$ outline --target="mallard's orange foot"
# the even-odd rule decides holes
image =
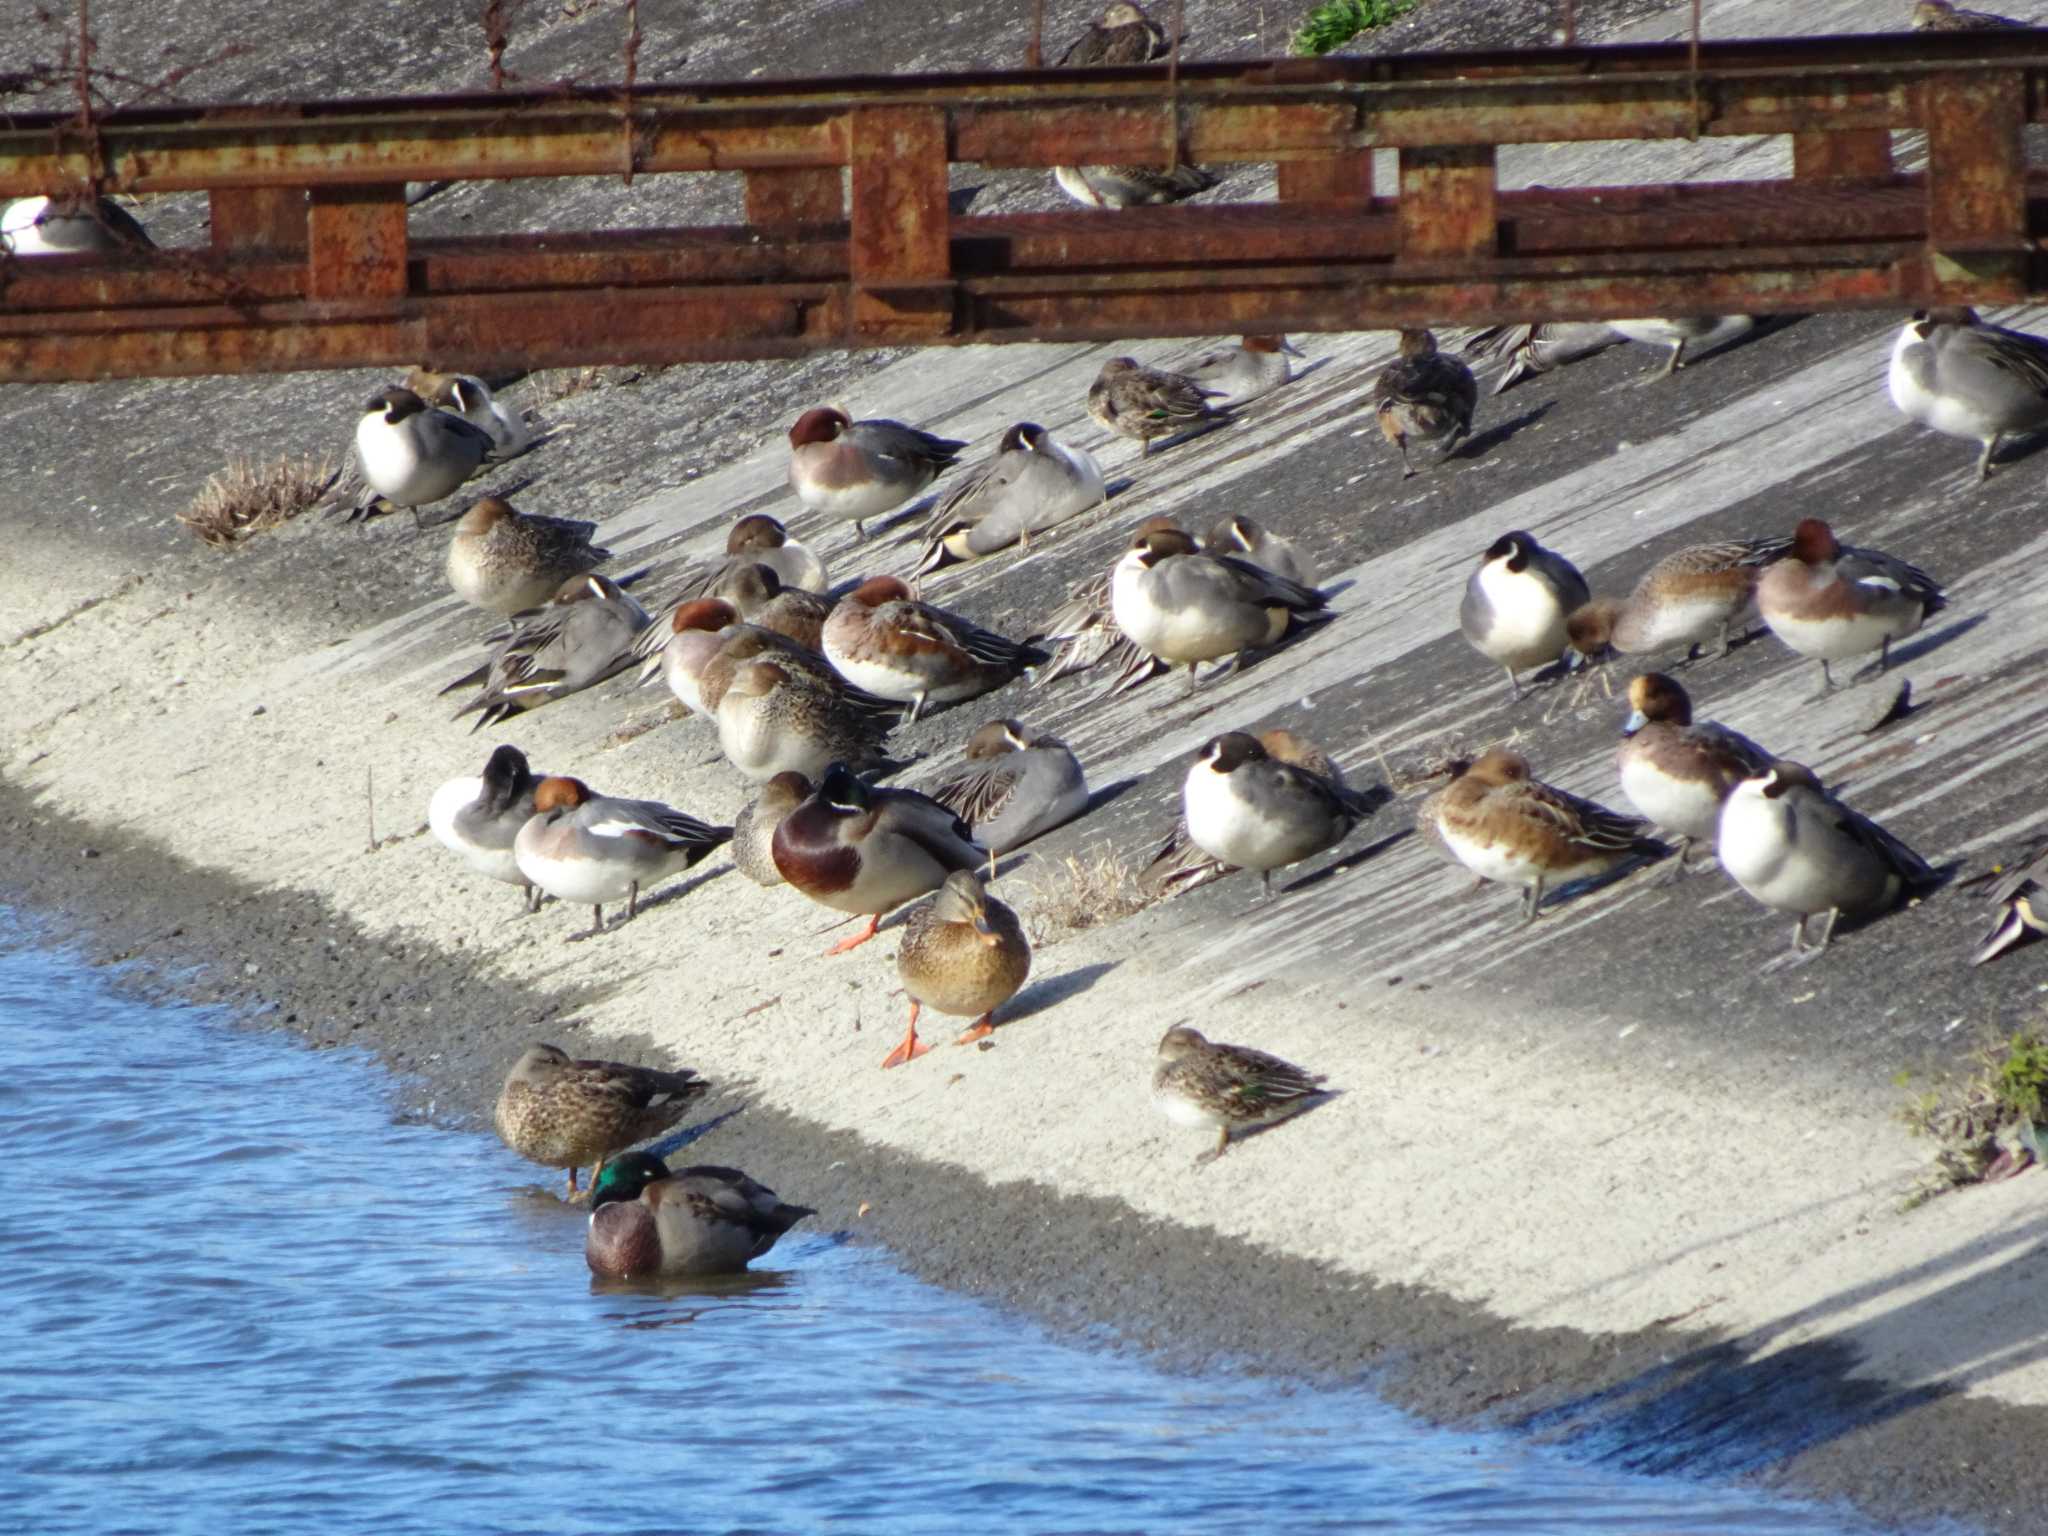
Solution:
[[[985,1016],[956,1038],[955,1045],[965,1045],[989,1036],[993,1033],[995,1027],[989,1018]]]
[[[931,1048],[929,1044],[919,1039],[913,1027],[884,1060],[881,1065],[885,1069],[896,1067],[927,1053]]]
[[[847,952],[862,945],[874,937],[879,929],[880,917],[876,915],[871,917],[865,929],[833,945],[824,952],[826,958]]]

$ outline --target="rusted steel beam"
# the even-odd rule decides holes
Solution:
[[[1277,195],[1284,202],[1370,203],[1374,194],[1374,172],[1372,151],[1355,151],[1314,158],[1283,160],[1276,167]]]
[[[745,173],[745,215],[748,225],[764,231],[785,231],[809,226],[843,222],[846,216],[840,168],[834,166],[754,169]]]
[[[1803,181],[1873,179],[1891,176],[1894,169],[1888,129],[1812,130],[1793,134],[1794,178]]]
[[[210,195],[210,238],[214,250],[304,250],[308,236],[308,193],[304,188],[288,187],[215,188]]]
[[[1400,194],[1397,205],[1401,259],[1455,258],[1480,259],[1491,257],[1498,248],[1495,151],[1489,146],[1435,147],[1400,151]]]
[[[321,299],[397,298],[409,291],[406,209],[403,183],[379,186],[318,187],[312,191],[307,221],[308,296]]]
[[[1930,78],[1921,89],[1928,139],[1928,258],[1932,282],[1946,295],[1957,299],[2021,298],[2025,294],[2032,255],[2028,237],[2024,136],[2028,86],[2020,71],[1959,71]]]
[[[855,294],[851,317],[857,335],[870,342],[917,340],[945,333],[953,324],[947,130],[944,114],[929,107],[874,108],[853,112],[849,129],[851,208],[849,254]]]

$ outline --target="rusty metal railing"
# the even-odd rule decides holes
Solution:
[[[2048,202],[2030,203],[2021,135],[2048,115],[2048,33],[2009,32],[1223,63],[1135,68],[550,90],[469,96],[121,110],[83,122],[56,114],[0,120],[0,196],[69,190],[209,193],[211,248],[0,264],[0,379],[48,379],[382,364],[433,356],[478,368],[787,355],[832,346],[1371,328],[1404,323],[2013,301],[2044,290],[2039,243]],[[407,180],[740,172],[746,226],[418,240],[408,229]],[[1171,162],[1276,164],[1278,202],[974,217],[949,214],[948,167]],[[1501,191],[1496,152],[1507,144],[1789,134],[1794,176],[1781,181]],[[1893,168],[1891,133],[1925,132],[1930,171],[1908,176]],[[1374,184],[1373,152],[1397,151],[1397,184]]]

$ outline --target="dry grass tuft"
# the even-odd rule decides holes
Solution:
[[[1033,946],[1047,946],[1071,934],[1117,922],[1146,908],[1153,898],[1144,893],[1133,866],[1109,844],[1100,844],[1077,855],[1071,854],[1046,868],[1041,878],[1024,882],[1031,899],[1025,917]]]
[[[1898,1112],[1911,1133],[1935,1143],[1934,1163],[1905,1201],[1908,1209],[1952,1188],[2006,1178],[2032,1165],[2048,1113],[2048,1042],[2037,1029],[2023,1029],[2008,1036],[1986,1036],[1968,1050],[1958,1063],[1935,1075],[1930,1084]],[[1912,1074],[1902,1072],[1895,1081],[1908,1087]]]
[[[546,407],[593,390],[639,383],[659,375],[664,369],[627,365],[584,365],[571,367],[536,370],[526,380],[527,400],[534,407]]]
[[[207,544],[223,549],[254,533],[281,525],[315,506],[336,477],[331,457],[284,458],[260,464],[240,456],[210,477],[177,519]]]

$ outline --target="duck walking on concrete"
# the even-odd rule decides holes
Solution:
[[[1976,468],[1979,482],[1989,477],[1991,461],[2004,437],[2048,431],[2048,339],[1987,324],[1968,308],[1942,308],[1914,313],[1896,338],[1888,374],[1888,389],[1894,406],[1913,421],[1945,435],[1977,441],[1982,445]]]
[[[1460,360],[1440,352],[1434,334],[1426,329],[1405,329],[1401,332],[1398,359],[1380,372],[1374,388],[1373,405],[1383,436],[1400,450],[1405,478],[1417,473],[1409,460],[1408,447],[1411,440],[1442,442],[1439,458],[1447,457],[1458,441],[1469,432],[1477,398],[1477,385],[1470,368]]]
[[[1197,1167],[1215,1160],[1227,1152],[1232,1135],[1274,1124],[1328,1097],[1325,1075],[1312,1073],[1284,1059],[1250,1047],[1214,1042],[1184,1023],[1167,1030],[1158,1048],[1152,1086],[1153,1101],[1168,1118],[1180,1124],[1217,1131],[1216,1146],[1196,1159]]]
[[[1141,365],[1129,356],[1106,361],[1087,395],[1089,414],[1108,431],[1140,442],[1142,458],[1148,456],[1154,439],[1173,436],[1193,428],[1230,421],[1228,413],[1210,404],[1212,392],[1181,374]]]

